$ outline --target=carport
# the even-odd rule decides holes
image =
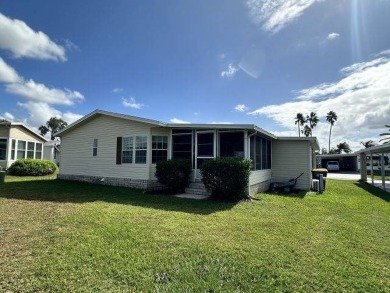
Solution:
[[[357,154],[324,154],[322,155],[318,155],[316,156],[317,162],[317,167],[319,167],[326,168],[327,164],[327,162],[331,161],[335,161],[339,162],[340,166],[340,171],[346,171],[353,172],[358,170],[358,167]]]
[[[360,158],[361,168],[360,167],[361,180],[367,182],[367,156],[369,156],[371,161],[370,165],[371,171],[371,184],[375,186],[379,187],[387,191],[390,191],[390,182],[386,182],[385,165],[385,154],[390,153],[390,144],[383,144],[385,145],[375,146],[356,152],[356,154],[360,154]],[[374,180],[374,173],[372,159],[373,161],[373,155],[379,155],[381,159],[380,163],[381,167],[381,180]]]

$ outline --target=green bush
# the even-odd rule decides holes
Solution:
[[[242,199],[248,197],[247,190],[251,166],[251,161],[239,158],[219,158],[221,159],[205,160],[200,167],[202,177],[202,181],[205,186],[211,193],[211,197],[218,200],[231,201]]]
[[[10,166],[9,170],[9,174],[17,176],[40,176],[52,174],[56,171],[57,168],[54,162],[48,160],[26,159],[19,159]]]
[[[187,160],[182,160],[174,159],[176,160],[158,161],[156,167],[156,171],[155,175],[160,183],[166,186],[169,191],[175,194],[183,192],[185,188],[189,185],[189,181],[190,177],[192,171],[191,162]]]

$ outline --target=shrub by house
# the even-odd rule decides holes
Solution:
[[[192,172],[191,162],[187,160],[179,160],[177,159],[175,160],[159,161],[156,166],[156,172],[155,174],[157,178],[159,183],[165,185],[170,192],[176,194],[184,191],[184,189],[188,186],[191,172]]]
[[[57,170],[56,164],[51,161],[47,160],[31,159],[19,159],[10,166],[9,171],[10,175],[21,176],[41,176],[53,174]]]

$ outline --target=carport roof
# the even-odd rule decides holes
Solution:
[[[369,154],[376,153],[390,153],[390,143],[386,144],[384,144],[379,146],[375,146],[358,151],[357,150],[356,154],[366,153],[364,154],[371,153]]]

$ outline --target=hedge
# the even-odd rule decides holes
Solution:
[[[8,171],[10,175],[21,176],[42,176],[52,174],[57,170],[56,164],[51,161],[47,160],[29,159],[19,159],[11,165]]]
[[[184,192],[184,189],[189,185],[189,181],[192,170],[191,162],[187,160],[174,159],[174,160],[161,161],[157,162],[155,175],[160,183],[166,186],[169,191],[174,194]]]
[[[246,159],[236,158],[221,158],[204,161],[200,168],[202,176],[202,181],[205,186],[211,193],[211,197],[218,200],[229,201],[233,201],[245,198],[248,198],[248,190],[247,190],[251,168],[251,161]]]

